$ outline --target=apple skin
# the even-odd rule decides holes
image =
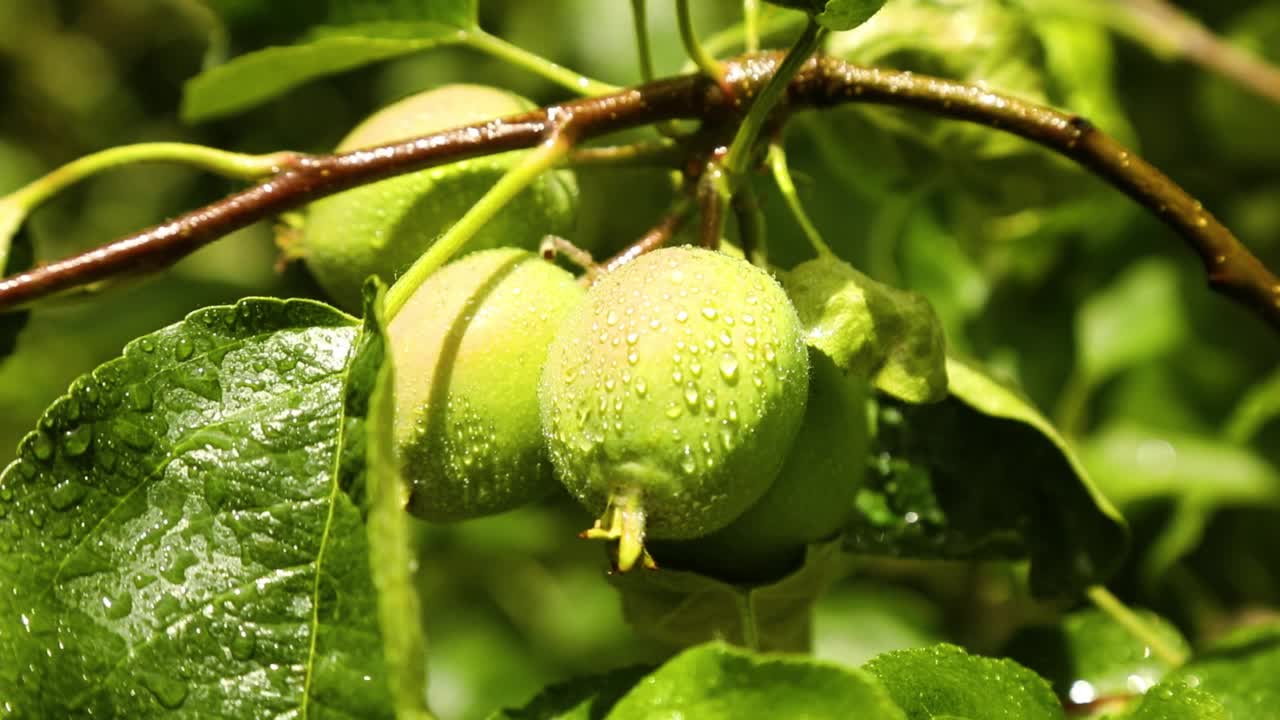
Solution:
[[[370,275],[378,275],[389,285],[462,216],[528,151],[512,151],[410,173],[362,186],[311,203],[297,250],[318,282],[339,307],[356,313],[360,308],[362,282]],[[345,152],[412,138],[433,132],[525,112],[533,107],[532,103],[508,91],[480,85],[448,85],[409,97],[375,112],[349,134],[335,150]],[[466,244],[462,252],[505,246],[536,250],[545,234],[568,235],[574,227],[578,201],[578,187],[570,170],[554,170],[544,174],[514,198]]]

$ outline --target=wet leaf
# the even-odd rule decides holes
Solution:
[[[315,301],[249,299],[232,306],[205,308],[176,324],[131,342],[121,356],[76,381],[67,395],[55,402],[21,444],[20,456],[0,477],[0,669],[0,697],[32,716],[156,717],[162,715],[241,717],[298,712],[344,717],[384,717],[390,714],[365,533],[358,508],[342,489],[341,428],[350,421],[345,409],[348,361],[359,332],[351,318]]]
[[[620,700],[608,716],[608,720],[648,720],[659,717],[683,717],[710,720],[751,717],[810,718],[856,717],[868,720],[901,720],[904,716],[880,684],[866,672],[825,663],[801,656],[763,655],[717,643],[712,643],[688,650],[672,659],[646,678]]]
[[[1071,594],[1110,577],[1118,569],[1128,537],[1122,519],[1097,490],[1060,436],[1029,402],[965,362],[951,358],[947,361],[952,396],[940,403],[919,406],[883,399],[879,413],[871,471],[857,501],[858,511],[847,530],[846,545],[850,551],[878,555],[948,559],[1031,559],[1031,588],[1039,595]]]
[[[1241,629],[1196,656],[1192,661],[1169,676],[1167,682],[1181,682],[1208,693],[1220,702],[1225,711],[1225,716],[1233,719],[1272,720],[1280,717],[1280,685],[1275,681],[1280,675],[1280,624],[1261,626]]]
[[[1103,612],[1092,608],[1069,614],[1057,624],[1027,627],[1019,631],[1005,649],[1005,655],[1037,672],[1051,682],[1055,691],[1068,707],[1105,703],[1110,707],[1115,703],[1140,697],[1172,670],[1172,666]],[[1185,651],[1189,649],[1186,641],[1174,626],[1154,613],[1139,611],[1147,626],[1157,632],[1167,647]]]
[[[806,329],[808,344],[834,360],[837,366],[851,374],[867,377],[878,390],[908,402],[933,402],[945,396],[947,384],[944,340],[941,325],[928,300],[919,294],[896,289],[873,280],[837,258],[823,257],[801,264],[783,276],[783,283]]]
[[[1213,695],[1200,689],[1191,687],[1183,683],[1164,683],[1153,688],[1145,694],[1130,713],[1120,716],[1129,720],[1231,720],[1232,717]]]
[[[873,659],[863,667],[881,681],[910,720],[926,720],[946,716],[987,720],[1060,720],[1064,717],[1061,706],[1047,682],[1031,671],[1010,660],[988,658],[970,654],[953,645],[939,644],[932,647],[891,652]]]

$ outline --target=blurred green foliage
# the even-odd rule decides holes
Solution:
[[[1280,415],[1280,337],[1246,311],[1207,290],[1201,269],[1170,230],[1080,169],[1000,133],[894,110],[857,107],[797,117],[786,142],[802,198],[833,249],[876,280],[924,293],[937,309],[950,346],[987,363],[1057,422],[1099,483],[1135,526],[1134,549],[1117,581],[1122,596],[1171,617],[1194,644],[1279,607]],[[321,3],[217,0],[225,27],[196,0],[0,0],[0,194],[76,157],[115,144],[178,139],[242,151],[327,150],[372,109],[436,84],[468,81],[500,85],[544,103],[566,96],[546,80],[465,49],[440,49],[314,81],[238,116],[189,127],[177,119],[183,83],[210,62],[298,37],[300,25],[322,21]],[[1280,108],[1194,66],[1167,62],[1096,27],[1041,18],[1021,0],[892,0],[880,16],[856,32],[832,37],[829,51],[852,59],[956,77],[1089,115],[1104,128],[1136,143],[1146,157],[1198,197],[1272,268],[1280,266]],[[430,561],[420,571],[432,656],[432,704],[446,718],[476,717],[499,705],[518,705],[548,682],[665,656],[623,624],[617,596],[600,578],[600,550],[573,539],[589,519],[557,500],[497,518],[455,526],[418,528]],[[203,306],[251,295],[316,295],[312,282],[296,267],[277,273],[270,227],[255,227],[218,243],[155,278],[109,289],[90,299],[47,303],[35,309],[16,354],[0,362],[0,447],[11,448],[73,378],[118,354],[124,343]],[[992,651],[1025,619],[1054,615],[1006,575],[986,567],[958,570],[927,563],[866,563],[858,579],[839,584],[817,608],[818,654],[856,664],[881,651],[951,639]],[[187,169],[148,164],[102,175],[69,190],[35,214],[27,228],[41,260],[64,256],[220,197],[235,186]],[[480,25],[502,38],[609,82],[637,82],[629,15],[623,2],[482,0]],[[670,183],[661,171],[583,171],[584,207],[576,233],[589,246],[620,248],[648,228],[668,202]],[[1280,3],[1275,0],[1186,0],[1180,7],[1248,47],[1280,61]],[[812,255],[771,184],[759,177],[773,261],[788,269]],[[676,73],[685,63],[668,2],[650,2],[658,74]],[[738,22],[737,2],[697,3],[696,26],[709,32]]]

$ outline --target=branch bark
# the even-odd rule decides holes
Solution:
[[[79,255],[0,280],[0,310],[13,308],[49,294],[124,273],[158,269],[239,228],[355,186],[399,174],[482,155],[536,146],[571,119],[577,140],[671,119],[697,119],[719,123],[741,114],[747,99],[756,95],[780,64],[781,53],[748,55],[725,63],[728,92],[704,76],[684,76],[656,81],[608,95],[576,100],[512,117],[429,135],[407,142],[332,156],[297,156],[285,170],[268,181],[170,221]],[[789,85],[782,112],[860,102],[907,107],[1008,131],[1071,157],[1155,213],[1176,231],[1201,259],[1212,288],[1242,303],[1280,331],[1280,281],[1233,234],[1172,180],[1078,116],[1014,99],[979,87],[901,71],[859,67],[835,58],[809,59]]]

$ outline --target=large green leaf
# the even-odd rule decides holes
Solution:
[[[1070,708],[1105,703],[1108,707],[1131,698],[1138,698],[1174,668],[1108,615],[1096,609],[1086,609],[1068,615],[1057,624],[1032,626],[1019,631],[1006,648],[1004,654],[1034,670],[1051,682],[1056,692]],[[1186,641],[1174,626],[1153,613],[1141,612],[1147,627],[1158,633],[1165,645],[1183,651],[1189,651]]]
[[[926,720],[948,716],[978,720],[1062,720],[1062,708],[1047,682],[1031,671],[1010,660],[988,658],[969,654],[957,646],[940,644],[932,647],[891,652],[875,658],[864,667],[882,683],[910,720]]]
[[[1190,662],[1169,676],[1168,682],[1181,682],[1213,695],[1226,710],[1226,716],[1235,720],[1273,720],[1280,717],[1280,683],[1276,682],[1280,674],[1280,625],[1274,624],[1242,629],[1213,645]]]
[[[245,54],[193,77],[185,86],[181,114],[187,122],[196,122],[241,111],[271,99],[310,80],[441,45],[465,42],[468,31],[476,27],[476,0],[425,1],[382,4],[372,3],[342,3],[347,10],[333,14],[335,25],[314,29],[309,37],[294,45],[272,47]]]
[[[645,720],[680,717],[707,720],[747,718],[787,718],[797,720],[849,717],[867,720],[902,720],[903,714],[876,680],[863,671],[838,666],[799,656],[763,655],[717,643],[712,643],[688,650],[669,661],[642,681],[618,702],[607,720]]]
[[[837,258],[827,256],[803,263],[781,277],[804,326],[807,344],[830,357],[846,373],[867,378],[880,391],[909,402],[932,402],[945,397],[947,387],[945,343],[940,322],[927,299],[917,293],[899,290],[873,280]]]
[[[1191,687],[1183,683],[1164,683],[1153,688],[1144,695],[1131,712],[1121,717],[1131,720],[1231,720],[1232,718],[1220,702],[1211,694],[1200,689]]]
[[[947,359],[951,398],[933,405],[916,405],[882,400],[876,441],[879,452],[857,501],[857,510],[848,528],[846,545],[850,551],[894,556],[954,559],[1031,559],[1031,588],[1038,594],[1073,593],[1086,586],[1105,581],[1120,567],[1128,533],[1119,515],[1099,493],[1060,436],[1029,402],[963,361]]]
[[[341,486],[343,428],[356,426],[346,410],[348,362],[360,330],[349,317],[314,301],[249,299],[232,306],[208,308],[129,344],[121,357],[78,379],[22,442],[19,457],[0,477],[0,696],[22,715],[48,717],[253,717],[294,713],[301,717],[377,717],[390,715],[365,532],[358,509]]]

